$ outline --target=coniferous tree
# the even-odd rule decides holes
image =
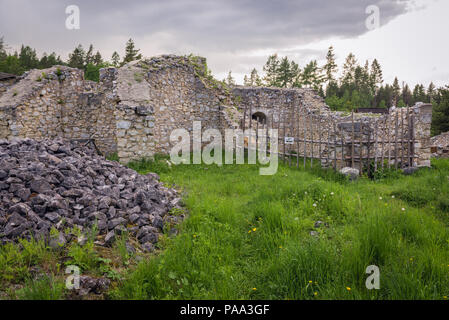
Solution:
[[[397,76],[394,80],[392,88],[392,104],[395,106],[397,106],[398,102],[399,102],[401,90],[398,79],[397,80]]]
[[[408,85],[409,84],[405,84],[405,85],[402,91],[402,99],[405,105],[407,106],[411,106],[413,102],[413,98],[412,93]]]
[[[325,73],[325,81],[326,81],[328,85],[335,80],[334,74],[338,72],[338,67],[335,60],[335,55],[333,50],[334,50],[333,46],[330,46],[326,57],[326,63],[323,68],[323,69]]]
[[[262,86],[262,80],[261,80],[259,75],[258,74],[257,69],[253,68],[251,72],[249,77],[246,76],[248,85],[251,86]]]
[[[374,59],[371,65],[371,71],[370,76],[371,80],[371,84],[374,91],[380,86],[382,85],[383,81],[383,73],[380,65],[376,58]]]
[[[5,60],[7,57],[6,46],[5,46],[3,37],[0,37],[0,62]]]
[[[318,91],[320,86],[323,82],[324,77],[321,75],[320,71],[322,71],[318,68],[317,61],[313,59],[310,63],[305,66],[303,71],[301,75],[301,83],[305,86],[311,88],[312,88]]]
[[[233,86],[235,85],[235,81],[233,77],[232,76],[232,71],[229,71],[228,75],[225,81],[228,86]]]
[[[24,70],[28,70],[33,69],[38,67],[39,63],[35,49],[30,48],[32,47],[22,45],[21,48],[19,55],[19,61]]]
[[[93,64],[98,65],[103,64],[103,60],[101,55],[99,51],[98,50],[93,58]]]
[[[140,49],[136,49],[135,46],[134,42],[131,38],[127,41],[126,45],[125,52],[124,60],[123,58],[122,65],[132,61],[141,59],[142,57],[143,56],[139,53]]]
[[[427,98],[426,102],[431,103],[433,103],[434,98],[435,94],[435,86],[431,81],[427,90]]]
[[[291,66],[289,61],[287,57],[283,57],[285,58],[282,58],[278,68],[277,71],[277,83],[279,87],[287,88],[291,83],[293,78],[290,67]]]
[[[115,51],[114,51],[111,58],[112,65],[115,67],[118,67],[120,64],[120,58],[119,54]]]
[[[357,66],[357,61],[354,55],[355,54],[350,53],[347,57],[345,63],[343,67],[343,72],[341,80],[342,84],[349,84],[353,82],[354,80],[354,76],[355,70]]]
[[[85,52],[81,44],[79,44],[69,56],[68,65],[71,67],[80,69],[84,69],[85,65]]]
[[[269,56],[265,65],[264,64],[263,70],[265,74],[264,80],[266,85],[270,87],[277,87],[279,83],[277,78],[279,65],[280,63],[277,54],[276,54]]]
[[[85,60],[85,65],[87,66],[89,64],[93,63],[93,58],[94,52],[93,54],[94,49],[92,44],[90,44],[90,45],[87,52],[86,51]]]
[[[447,86],[438,90],[438,94],[435,98],[433,104],[434,106],[432,122],[432,134],[437,135],[441,133],[449,131],[449,86]]]
[[[245,76],[244,74],[244,78],[243,80],[244,86],[251,86],[251,82],[246,74]]]

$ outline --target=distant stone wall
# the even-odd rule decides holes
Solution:
[[[393,157],[397,154],[399,166],[408,166],[408,152],[413,153],[414,157],[413,161],[414,165],[430,166],[430,130],[432,114],[432,105],[419,104],[409,109],[409,117],[407,117],[407,109],[391,109],[388,115],[354,113],[354,140],[352,129],[352,115],[347,112],[333,112],[325,105],[324,100],[309,89],[292,89],[237,87],[232,90],[242,114],[239,121],[242,126],[245,118],[245,128],[249,128],[251,120],[251,127],[256,130],[257,122],[251,119],[253,115],[264,115],[269,128],[276,128],[281,138],[279,142],[279,152],[288,154],[292,152],[301,156],[312,157],[320,160],[323,166],[333,166],[334,162],[338,168],[352,166],[352,154],[355,158],[354,165],[359,167],[359,159],[370,156],[374,159],[378,157],[379,162],[383,159],[394,165]],[[414,118],[414,143],[409,144],[408,120]],[[296,142],[292,145],[286,145],[284,151],[283,136],[294,137]],[[398,123],[397,144],[395,130],[396,116]],[[260,129],[264,124],[259,124]]]

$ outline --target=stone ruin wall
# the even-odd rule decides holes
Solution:
[[[298,153],[301,158],[304,154],[304,143],[300,142],[298,148],[297,139],[309,141],[313,140],[315,144],[306,143],[306,156],[309,157],[313,154],[315,158],[322,158],[322,166],[332,166],[336,156],[336,167],[340,168],[352,165],[351,157],[352,149],[352,117],[350,113],[329,111],[322,98],[309,89],[288,89],[266,88],[236,87],[232,91],[238,102],[238,108],[244,113],[246,108],[246,118],[245,128],[249,128],[249,114],[262,113],[266,116],[268,128],[277,128],[280,137],[284,137],[284,122],[285,124],[285,136],[295,137],[295,144],[286,146],[285,153]],[[395,153],[395,126],[396,116],[398,116],[398,141],[400,141],[402,135],[409,137],[408,126],[407,109],[390,109],[390,114],[385,115],[354,113],[354,154],[357,158],[362,149],[362,158],[368,156],[367,143],[362,143],[362,148],[360,142],[368,141],[375,142],[377,135],[379,143],[370,146],[370,157],[377,155],[380,163],[383,154],[386,161],[389,153],[392,159]],[[432,106],[427,104],[419,104],[409,109],[409,120],[414,115],[414,136],[416,141],[414,145],[414,165],[421,166],[430,166],[431,147],[430,131],[432,116]],[[402,144],[398,142],[398,158],[404,159],[404,166],[408,166],[406,162],[408,154],[407,141]],[[282,139],[279,139],[279,152],[284,153]],[[391,140],[390,149],[385,142],[382,150],[382,138],[386,142]],[[252,128],[256,128],[257,123],[253,120],[251,124]],[[359,168],[359,160],[355,159],[355,167]],[[320,136],[321,131],[321,154],[319,144]],[[402,121],[404,121],[404,132],[402,132]],[[390,125],[390,132],[388,132],[386,124]],[[337,143],[337,147],[332,146],[335,140]],[[243,125],[243,115],[239,124]],[[327,143],[330,139],[330,149]],[[389,162],[394,165],[394,159]],[[306,134],[303,132],[306,125]],[[343,148],[340,146],[343,140]],[[342,162],[342,151],[344,156]]]
[[[205,76],[205,59],[191,61],[190,57],[163,56],[130,63],[120,68],[107,68],[100,70],[100,83],[83,80],[83,71],[61,66],[57,66],[44,70],[32,70],[0,97],[0,139],[31,138],[39,140],[45,138],[85,139],[93,138],[101,151],[106,154],[117,153],[121,161],[125,162],[146,157],[151,157],[156,153],[168,153],[171,147],[170,134],[174,129],[183,128],[192,132],[193,121],[201,121],[203,129],[212,128],[220,129],[230,126],[223,111],[230,95]]]
[[[127,160],[151,156],[155,153],[168,154],[171,148],[170,135],[173,130],[183,128],[191,133],[194,121],[201,121],[203,129],[214,128],[222,130],[226,125],[223,115],[223,110],[227,97],[225,92],[219,88],[214,88],[201,73],[201,68],[204,68],[205,60],[201,61],[196,65],[186,57],[170,56],[164,56],[131,63],[117,70],[116,80],[113,87],[114,98],[117,102],[116,120],[117,124],[117,142],[119,158]],[[137,113],[141,117],[136,117]]]
[[[243,110],[247,112],[245,128],[249,126],[249,113],[262,113],[267,116],[268,126],[280,129],[279,136],[283,136],[283,122],[287,119],[286,135],[304,139],[304,114],[309,116],[307,139],[310,139],[310,124],[314,129],[313,140],[319,140],[317,127],[321,126],[322,138],[340,141],[343,134],[345,142],[351,141],[351,114],[330,111],[322,99],[309,89],[294,89],[235,87],[230,91],[207,75],[205,59],[167,55],[144,60],[132,62],[120,68],[107,68],[100,70],[100,83],[84,80],[82,71],[66,67],[56,66],[46,70],[32,70],[0,96],[0,139],[26,137],[38,139],[62,137],[68,139],[82,139],[93,138],[103,153],[108,154],[117,153],[122,162],[152,156],[156,153],[168,153],[172,146],[169,140],[172,130],[182,128],[192,131],[193,121],[202,121],[203,130],[209,128],[222,129],[242,127],[243,121]],[[430,137],[431,107],[421,104],[409,109],[415,116],[415,145],[416,165],[430,165]],[[356,124],[362,120],[362,126],[356,125],[355,141],[374,139],[375,128],[386,121],[394,121],[397,108],[388,115],[354,114]],[[321,157],[333,159],[336,153],[338,167],[350,166],[351,160],[341,161],[342,147],[327,149],[327,145],[322,143]],[[286,153],[293,150],[303,155],[303,144],[298,148],[296,143],[287,147]],[[311,144],[305,144],[308,157],[313,152]],[[315,158],[319,153],[319,146],[315,144],[313,150]],[[346,146],[344,152],[347,156],[351,154],[351,146]],[[358,155],[360,146],[356,144],[354,153]],[[394,132],[390,132],[390,139],[394,142]],[[377,155],[381,158],[381,149],[377,148]],[[336,123],[336,137],[332,129]],[[389,153],[384,145],[384,156]],[[255,129],[257,121],[252,121],[252,125]],[[283,145],[279,143],[281,153]],[[331,165],[323,161],[324,166]]]
[[[7,92],[0,97],[0,137],[9,139],[25,137],[36,139],[53,138],[79,139],[98,138],[98,144],[101,149],[111,153],[115,147],[113,113],[114,111],[108,103],[104,94],[97,83],[83,80],[83,72],[79,70],[65,67],[55,67],[45,70],[31,70],[20,82],[9,88]]]

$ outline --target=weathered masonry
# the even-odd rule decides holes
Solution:
[[[408,109],[394,109],[388,114],[351,114],[330,111],[322,99],[309,89],[284,89],[238,86],[230,90],[209,75],[204,58],[188,56],[165,55],[130,63],[120,68],[101,69],[99,83],[84,80],[82,70],[59,66],[44,70],[33,70],[22,76],[17,83],[8,86],[7,91],[0,94],[0,139],[11,139],[20,137],[41,138],[94,139],[101,150],[107,154],[117,153],[121,161],[126,162],[144,157],[150,157],[157,153],[168,153],[171,148],[170,135],[172,130],[180,128],[192,130],[193,121],[202,121],[202,129],[213,128],[221,130],[229,128],[269,127],[278,128],[281,139],[285,136],[294,137],[296,143],[284,147],[281,142],[281,152],[293,152],[304,157],[319,159],[324,165],[340,167],[358,165],[358,159],[374,157],[392,161],[401,159],[400,166],[417,165],[430,165],[430,127],[432,110],[429,105],[420,104]],[[397,150],[408,150],[400,155]]]

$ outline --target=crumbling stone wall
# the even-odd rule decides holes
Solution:
[[[127,161],[132,159],[151,156],[155,153],[169,153],[171,148],[170,135],[173,130],[181,128],[192,131],[193,121],[201,121],[203,129],[212,128],[221,129],[228,126],[222,117],[223,103],[228,102],[228,97],[222,88],[214,86],[205,73],[205,60],[196,62],[187,57],[182,57],[168,55],[130,63],[120,69],[107,71],[116,73],[112,89],[116,101],[117,143],[119,158]]]
[[[15,138],[26,137],[38,139],[50,138],[81,139],[94,138],[99,147],[105,154],[118,153],[120,160],[124,162],[145,157],[151,157],[156,153],[167,153],[171,150],[170,133],[175,129],[183,128],[192,132],[193,121],[201,121],[204,129],[211,128],[222,129],[230,125],[228,117],[224,117],[224,110],[232,108],[230,96],[223,86],[208,75],[204,59],[197,57],[183,57],[168,55],[132,62],[120,68],[106,68],[101,70],[99,83],[84,80],[82,70],[59,66],[44,70],[32,70],[19,82],[0,98],[0,138]]]
[[[235,87],[231,92],[235,95],[238,106],[242,113],[240,120],[240,124],[248,128],[252,120],[251,126],[254,130],[257,124],[251,119],[254,114],[264,114],[269,128],[279,128],[279,151],[284,154],[283,136],[295,137],[295,144],[285,146],[285,153],[292,153],[321,160],[322,166],[332,166],[335,161],[338,168],[352,166],[352,148],[354,148],[355,167],[359,168],[359,157],[368,157],[368,144],[370,157],[377,157],[380,163],[383,154],[385,162],[390,158],[390,165],[395,163],[393,158],[396,153],[399,160],[399,165],[408,166],[408,140],[410,136],[408,129],[408,124],[413,115],[414,122],[413,126],[414,130],[413,134],[415,141],[410,147],[410,152],[414,154],[413,165],[430,166],[430,130],[432,114],[432,106],[425,104],[419,104],[409,109],[409,114],[407,118],[407,109],[391,109],[388,115],[354,113],[354,140],[352,134],[352,115],[347,112],[332,112],[325,104],[324,100],[309,89],[289,89],[267,88]],[[397,144],[395,128],[396,116],[398,121]],[[306,141],[304,152],[304,140]],[[406,137],[401,141],[402,136]]]
[[[169,153],[171,148],[170,133],[175,129],[183,128],[191,132],[194,121],[201,121],[203,130],[210,128],[221,130],[251,125],[255,129],[258,123],[250,118],[255,114],[265,114],[268,127],[280,129],[279,136],[290,136],[300,140],[307,140],[305,155],[323,159],[322,164],[329,167],[336,156],[338,167],[351,165],[349,157],[353,151],[351,114],[330,111],[321,97],[309,89],[295,89],[236,87],[231,90],[210,76],[204,57],[164,55],[130,63],[120,68],[105,68],[100,71],[100,83],[85,81],[81,70],[58,66],[45,70],[32,70],[0,97],[0,138],[28,137],[37,139],[50,138],[82,139],[94,138],[100,149],[106,154],[117,153],[121,161],[125,162],[146,157],[151,157],[156,153]],[[387,115],[355,114],[354,155],[367,155],[366,141],[373,141],[376,137],[394,140],[394,133],[379,130],[386,121],[394,131],[393,123],[399,109],[394,109]],[[416,165],[430,165],[430,140],[431,106],[420,104],[409,109],[415,118],[414,126]],[[287,145],[285,152],[289,153],[294,151],[303,157],[304,145]],[[371,147],[371,155],[377,154],[379,158],[388,154],[388,148]],[[395,146],[390,144],[390,154]],[[401,115],[406,118],[404,110]],[[315,143],[321,139],[322,144]],[[330,146],[325,142],[332,141]],[[342,140],[345,145],[339,146]],[[337,140],[337,146],[332,145]]]
[[[21,81],[10,88],[5,94],[0,97],[0,137],[9,139],[25,137],[37,139],[52,138],[80,139],[93,138],[98,138],[99,146],[107,153],[114,152],[115,148],[114,128],[115,124],[113,107],[106,103],[107,99],[101,89],[101,85],[90,81],[83,81],[83,71],[66,67],[57,66],[44,70],[33,70],[26,74]]]

